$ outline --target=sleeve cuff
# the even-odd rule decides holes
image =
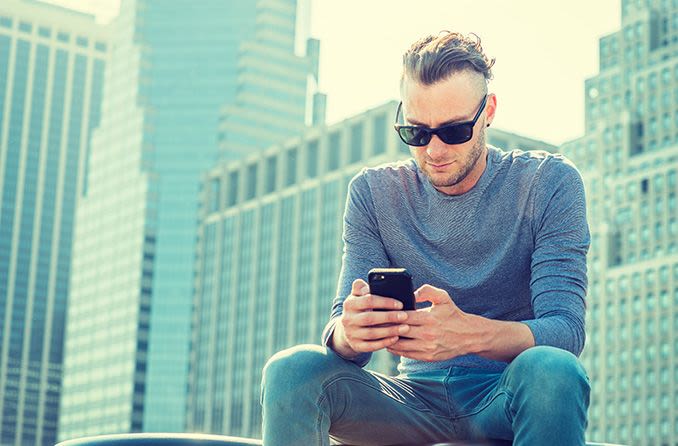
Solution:
[[[525,320],[519,321],[526,325],[531,331],[535,342],[535,346],[549,344],[544,341],[544,335],[541,324],[536,320]]]
[[[333,348],[330,341],[332,338],[337,321],[336,317],[329,321],[325,328],[323,332],[322,339],[322,345],[326,347],[331,349],[336,355],[347,361],[354,363],[360,367],[364,367],[368,363],[371,358],[372,354],[370,353],[361,353],[355,357],[349,358],[342,355]]]
[[[535,346],[544,345],[555,347],[568,351],[579,357],[583,349],[583,339],[579,339],[566,322],[555,318],[548,318],[544,319],[525,320],[520,322],[528,326],[532,332],[535,342]]]

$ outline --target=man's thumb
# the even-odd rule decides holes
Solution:
[[[435,305],[439,305],[454,304],[450,296],[445,290],[426,284],[422,286],[415,291],[415,298],[416,302],[421,302],[428,301]]]
[[[367,283],[363,280],[361,279],[355,279],[352,285],[352,290],[351,294],[355,296],[361,296],[367,294],[369,294],[369,287]]]

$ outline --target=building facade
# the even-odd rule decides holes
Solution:
[[[234,98],[221,109],[219,129],[220,160],[241,159],[277,143],[304,132],[306,124],[319,125],[325,121],[325,95],[317,92],[320,45],[318,39],[308,39],[305,43],[305,58],[294,54],[300,30],[308,27],[298,23],[310,14],[309,4],[304,0],[299,1],[298,9],[305,8],[297,13],[295,6],[297,1],[260,2],[262,6],[257,9],[252,37],[243,41],[238,49],[237,64],[236,90]]]
[[[60,439],[107,433],[149,431],[183,431],[185,427],[186,396],[195,239],[200,175],[220,157],[221,140],[232,135],[219,133],[219,122],[224,119],[223,108],[236,107],[245,115],[250,104],[239,96],[254,80],[241,78],[242,67],[264,63],[247,49],[253,44],[261,54],[277,56],[265,66],[272,71],[270,83],[285,83],[291,75],[288,65],[293,59],[298,67],[310,68],[309,57],[293,55],[297,0],[241,0],[237,1],[207,0],[197,3],[187,0],[121,0],[120,13],[113,23],[112,55],[106,71],[101,124],[93,136],[87,192],[77,209],[77,228],[69,302]],[[307,98],[300,94],[288,99],[289,111],[276,102],[279,112],[288,116],[289,132],[278,131],[279,138],[292,136],[305,124],[302,110]],[[264,95],[254,95],[251,102],[261,101]]]
[[[203,183],[196,267],[188,419],[188,430],[259,438],[261,434],[260,382],[263,365],[275,352],[299,343],[319,343],[322,330],[328,320],[339,274],[342,249],[341,232],[348,182],[362,167],[409,158],[409,148],[402,143],[391,126],[397,102],[391,102],[332,126],[312,128],[303,136],[272,147],[261,154],[236,162],[223,162],[209,172]],[[506,148],[553,150],[554,146],[495,129],[488,129],[488,142]],[[395,372],[396,360],[383,350],[376,354],[368,367],[387,373]]]
[[[61,389],[64,332],[71,260],[75,206],[84,192],[87,175],[86,163],[90,152],[90,134],[99,125],[104,70],[108,53],[108,29],[96,24],[93,17],[61,8],[27,0],[5,0],[0,3],[0,402],[0,445],[53,445],[57,438],[59,397]]]
[[[585,135],[563,145],[562,150],[581,169],[586,185],[592,243],[589,255],[589,292],[587,322],[588,340],[582,358],[593,384],[589,420],[588,439],[641,446],[678,444],[678,223],[678,211],[676,207],[678,154],[678,1],[622,0],[622,29],[599,39],[600,59],[599,73],[585,82]]]

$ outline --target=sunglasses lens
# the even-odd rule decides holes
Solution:
[[[472,138],[473,124],[469,123],[463,123],[465,124],[452,125],[438,129],[437,133],[441,140],[447,144],[460,144],[468,141]]]
[[[402,140],[407,144],[413,146],[423,146],[429,143],[431,138],[431,134],[427,129],[416,127],[402,127],[397,130]]]

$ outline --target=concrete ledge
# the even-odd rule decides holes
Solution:
[[[261,440],[216,435],[198,434],[168,433],[136,433],[134,434],[121,434],[86,437],[64,441],[57,444],[57,446],[173,446],[253,446],[251,445],[262,446]]]
[[[261,440],[216,435],[196,434],[164,433],[142,433],[140,434],[121,434],[87,437],[60,442],[57,446],[228,446],[250,446],[255,445],[262,446]],[[439,443],[424,445],[399,445],[402,446],[510,446],[511,442],[504,441],[472,442],[452,441],[454,442]],[[622,446],[606,443],[587,443],[587,446]]]

